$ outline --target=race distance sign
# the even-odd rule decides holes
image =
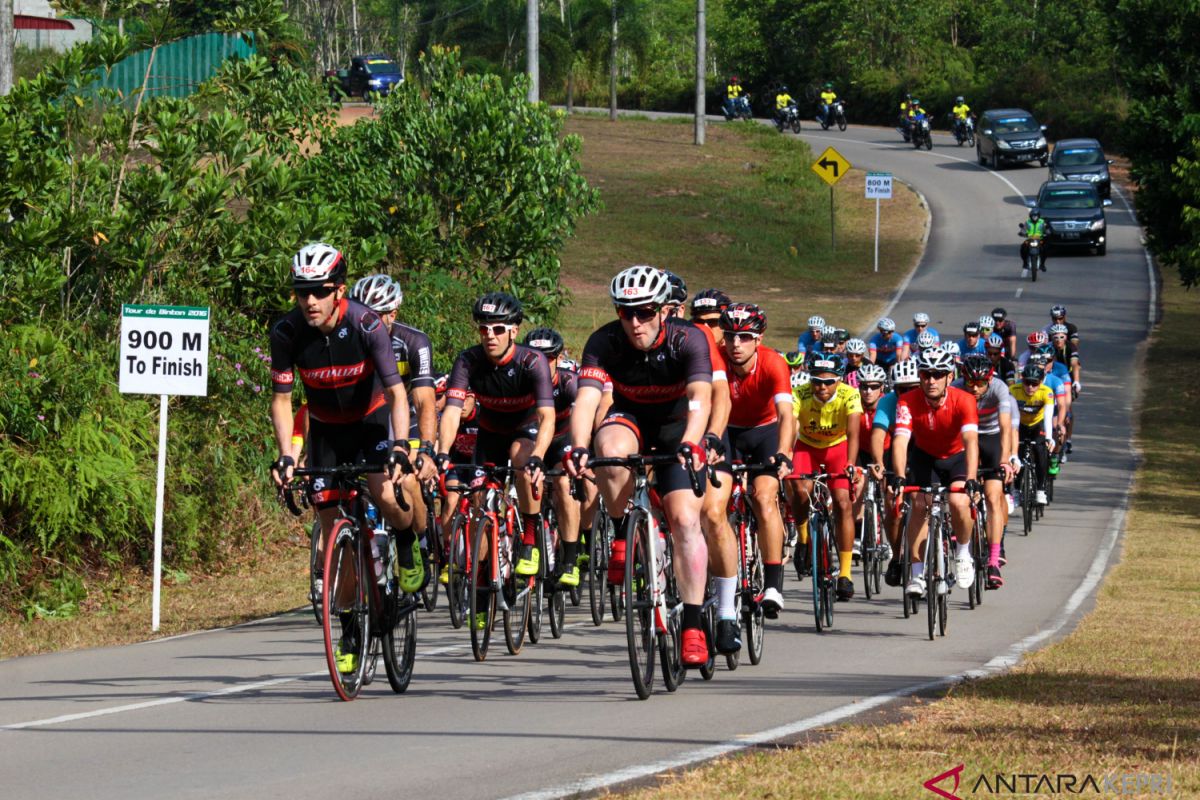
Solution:
[[[122,311],[119,369],[119,389],[121,393],[202,396],[207,396],[209,335],[209,308],[203,307],[125,304]]]

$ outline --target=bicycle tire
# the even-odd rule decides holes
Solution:
[[[975,607],[982,605],[986,587],[986,578],[989,548],[987,539],[988,519],[986,500],[982,500],[979,504],[976,514],[976,523],[974,540],[975,548],[974,556],[975,574],[973,585],[975,596]]]
[[[708,645],[708,658],[705,663],[699,666],[698,670],[703,680],[710,681],[714,677],[716,669],[716,652],[715,648],[716,626],[717,619],[716,614],[716,603],[711,603],[707,608],[702,616],[702,625],[706,635],[706,641]]]
[[[310,581],[309,592],[309,598],[317,625],[323,625],[322,597],[315,589],[315,574],[319,563],[322,570],[324,569],[323,553],[318,548],[321,532],[320,519],[317,515],[310,527],[310,544],[309,577]]]
[[[814,617],[817,631],[822,633],[824,621],[824,616],[821,606],[823,598],[823,593],[821,585],[822,575],[821,570],[819,542],[821,531],[821,521],[819,513],[812,513],[808,521],[809,541],[808,546],[810,554],[812,568],[811,579]]]
[[[562,637],[565,621],[565,607],[564,592],[560,591],[552,591],[549,597],[548,609],[551,637],[558,640]]]
[[[447,569],[448,576],[447,589],[447,602],[451,624],[454,629],[460,628],[468,611],[470,601],[467,594],[471,589],[470,579],[471,575],[470,552],[467,546],[467,519],[457,511],[452,518]]]
[[[629,601],[628,612],[625,617],[628,654],[633,683],[638,699],[646,700],[653,690],[656,634],[650,581],[655,577],[647,574],[645,560],[649,539],[648,517],[644,510],[636,509],[627,514],[625,526],[626,556],[624,575],[624,592]]]
[[[875,570],[878,554],[876,537],[878,529],[874,513],[874,501],[864,502],[863,515],[860,525],[860,537],[861,561],[865,598],[869,601],[878,590],[873,586],[873,574]]]
[[[1023,529],[1023,534],[1028,537],[1032,530],[1035,501],[1034,479],[1031,466],[1023,463],[1021,482],[1021,505]]]
[[[607,570],[609,554],[611,521],[602,509],[597,509],[588,543],[587,585],[588,589],[589,609],[593,625],[598,626],[604,622],[607,587]]]
[[[488,561],[478,557],[485,536],[490,537],[490,527],[496,523],[490,517],[482,516],[479,520],[472,538],[470,578],[468,584],[468,614],[467,623],[470,631],[473,655],[476,661],[482,662],[486,659],[496,615],[496,594],[491,582],[490,560],[496,557],[495,552],[489,552]],[[482,609],[478,608],[482,580],[485,584],[488,597]],[[479,613],[485,613],[485,623],[481,628],[476,622]]]
[[[947,591],[938,595],[938,631],[940,636],[945,636],[948,623],[949,595],[953,584],[948,578],[949,565],[951,561],[951,543],[955,541],[951,524],[948,517],[943,519],[942,526],[942,572]]]
[[[530,596],[531,600],[527,628],[528,639],[531,644],[538,644],[541,639],[543,611],[543,602],[545,598],[544,582],[536,578],[531,578]]]
[[[834,607],[836,600],[836,578],[839,572],[837,568],[838,556],[831,526],[830,521],[827,517],[825,521],[825,545],[826,575],[822,583],[824,594],[822,606],[825,617],[825,629],[831,629],[833,625]]]
[[[517,576],[514,569],[510,568],[508,578],[501,584],[506,595],[505,599],[509,607],[502,615],[506,647],[510,655],[519,655],[523,647],[532,612],[535,590],[541,586],[533,578]]]
[[[935,521],[929,525],[929,532],[926,542],[926,551],[924,573],[926,580],[926,594],[925,598],[927,609],[928,635],[929,640],[934,640],[938,613],[938,596],[937,591],[940,578],[937,568],[938,555],[941,547],[941,536],[940,521]]]
[[[338,695],[344,702],[355,699],[363,686],[371,640],[370,631],[370,587],[360,577],[368,573],[368,562],[354,524],[351,520],[343,518],[335,522],[325,549],[324,582],[322,597],[323,631],[326,659],[331,680]],[[355,628],[358,640],[354,642],[357,659],[356,668],[352,671],[344,673],[337,669],[337,649],[342,641],[349,636],[353,639]],[[348,603],[343,611],[343,603]]]
[[[757,666],[762,660],[765,641],[765,619],[764,612],[754,600],[760,596],[765,588],[765,571],[760,552],[755,544],[754,557],[751,562],[749,595],[751,602],[743,603],[743,616],[745,620],[746,639],[745,648],[752,666]]]
[[[608,592],[611,612],[614,622],[620,622],[625,614],[625,596],[621,587],[613,585],[608,587]]]
[[[385,669],[389,684],[395,693],[400,694],[406,691],[412,678],[415,658],[417,631],[417,611],[415,607],[402,614],[395,626],[386,631],[382,638]],[[395,596],[392,601],[397,603],[401,602],[400,596]]]
[[[426,546],[421,554],[426,571],[425,585],[421,588],[421,597],[424,609],[428,612],[432,612],[436,607],[440,590],[439,576],[442,550],[441,545],[442,540],[440,527],[431,508],[427,508],[426,527],[423,536],[426,542]]]

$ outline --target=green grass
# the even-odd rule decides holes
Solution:
[[[1200,326],[1200,304],[1169,275],[1163,297],[1165,316],[1149,347],[1145,373],[1156,390],[1146,394],[1140,410],[1140,445],[1145,458],[1138,472],[1119,563],[1100,588],[1095,609],[1063,640],[1033,654],[1006,674],[958,686],[944,700],[910,707],[904,722],[879,726],[858,723],[823,735],[817,744],[729,758],[630,795],[637,798],[868,798],[935,797],[922,788],[923,782],[959,764],[965,764],[959,797],[987,796],[970,792],[981,774],[1041,773],[1103,776],[1130,773],[1171,775],[1172,797],[1200,797],[1200,596],[1196,565],[1200,562],[1200,494],[1195,485],[1195,420],[1200,413],[1200,368],[1191,334]],[[1147,789],[1125,795],[1156,796]]]

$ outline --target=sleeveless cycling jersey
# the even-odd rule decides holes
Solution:
[[[487,356],[482,346],[477,345],[462,351],[454,363],[447,385],[447,404],[462,407],[468,391],[475,393],[480,429],[496,433],[511,433],[535,420],[535,408],[554,407],[553,391],[548,361],[541,352],[519,344],[513,344],[508,353],[500,363],[494,364]]]
[[[793,399],[790,382],[790,369],[784,359],[774,350],[759,344],[754,368],[746,376],[738,376],[724,351],[720,353],[726,368],[732,403],[728,425],[739,428],[749,428],[774,423],[779,419],[776,404],[781,402],[791,404]]]
[[[895,427],[896,436],[908,435],[912,436],[912,444],[935,459],[946,459],[964,450],[962,433],[978,431],[978,411],[974,396],[960,389],[948,387],[942,403],[936,408],[931,407],[922,389],[913,389],[900,396],[897,403]]]
[[[553,377],[553,397],[555,409],[555,437],[565,436],[569,431],[569,424],[571,412],[578,390],[578,375],[574,371],[564,368],[557,368]]]
[[[424,387],[434,387],[434,380],[432,370],[432,348],[428,336],[420,330],[402,323],[394,322],[391,327],[390,336],[393,353],[397,362],[397,368],[407,390]]]
[[[846,441],[849,415],[862,412],[861,397],[857,390],[843,383],[839,383],[834,394],[827,403],[821,404],[814,395],[812,384],[804,384],[794,390],[794,415],[798,422],[797,439],[810,447],[827,448]]]
[[[686,385],[695,382],[712,383],[714,370],[708,339],[695,325],[670,316],[664,323],[657,339],[648,351],[638,350],[628,339],[619,319],[604,325],[589,337],[582,354],[579,386],[600,389],[611,380],[613,391],[612,411],[662,418],[684,420],[687,414]]]
[[[343,299],[338,303],[335,328],[327,335],[308,324],[302,311],[295,307],[273,325],[270,335],[273,390],[278,393],[291,393],[297,372],[304,388],[310,417],[325,423],[342,424],[360,421],[386,404],[384,390],[401,382],[385,326],[377,314],[355,300]]]

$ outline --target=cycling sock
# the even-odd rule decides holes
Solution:
[[[684,603],[682,611],[682,629],[701,628],[701,605],[689,604]]]
[[[591,540],[592,532],[591,528],[581,528],[579,538],[577,544],[582,547],[586,547]]]
[[[764,563],[764,588],[774,588],[781,591],[782,587],[783,567],[780,562],[772,563]]]
[[[997,543],[998,544],[989,544],[989,557],[988,562],[989,566],[999,567],[999,561],[1002,545]]]
[[[490,600],[490,592],[485,589],[476,587],[476,603],[477,613],[482,613],[488,611]]]
[[[737,577],[718,577],[714,578],[715,589],[718,600],[717,605],[719,619],[736,619],[736,608],[735,597],[737,586]]]
[[[536,539],[536,534],[538,522],[538,514],[522,514],[523,525],[522,544],[528,546],[534,546]]]
[[[412,546],[416,539],[413,529],[410,527],[396,532],[397,550],[397,555],[399,563],[402,567],[409,568],[413,567],[413,561]]]
[[[969,551],[969,544],[957,543],[956,548],[956,558],[962,556]]]
[[[562,565],[564,569],[570,569],[575,566],[578,555],[579,542],[567,542],[563,541],[563,552]]]
[[[851,574],[853,559],[853,553],[849,552],[839,552],[839,577],[844,577],[849,578]]]
[[[922,576],[924,567],[923,562],[918,561],[911,565],[911,577],[915,579]]]
[[[802,544],[807,545],[809,541],[809,535],[808,522],[806,519],[799,527],[799,539]]]

